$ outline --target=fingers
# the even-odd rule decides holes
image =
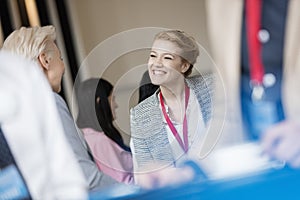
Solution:
[[[167,186],[186,182],[191,180],[194,178],[194,174],[193,170],[189,167],[177,168],[172,167],[168,167],[163,169],[145,173],[137,175],[136,178],[137,184],[146,189],[153,189]]]
[[[300,168],[300,153],[299,153],[293,158],[295,159],[292,159],[289,163],[291,167],[296,168]]]
[[[284,136],[284,133],[286,128],[286,124],[283,122],[273,126],[266,131],[263,135],[261,140],[261,144],[264,151],[265,152],[268,154],[272,154],[274,150],[275,147],[278,146],[278,145]]]
[[[271,156],[279,160],[285,161],[289,163],[293,160],[298,153],[300,149],[299,150],[299,145],[293,143],[296,143],[291,139],[293,138],[286,137],[282,137],[282,139],[278,141],[278,144],[271,149],[270,152]]]
[[[156,185],[159,185],[159,180],[157,176],[156,177],[157,173],[146,173],[144,174],[140,174],[136,176],[136,183],[140,186],[145,189],[152,189],[158,186]]]
[[[300,127],[298,123],[291,121],[285,121],[278,124],[267,130],[263,136],[261,141],[262,147],[265,153],[278,160],[285,161],[293,167],[300,168]]]

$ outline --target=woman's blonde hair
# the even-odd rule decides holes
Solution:
[[[25,57],[34,61],[36,61],[38,57],[42,52],[46,52],[48,50],[47,48],[47,44],[51,41],[55,42],[56,36],[55,27],[50,25],[51,26],[37,27],[29,27],[31,28],[22,27],[18,30],[16,30],[10,34],[4,42],[3,47],[3,48],[16,54],[21,55]]]
[[[190,67],[189,68],[184,74],[185,78],[186,77],[191,74],[193,66],[196,62],[197,58],[199,55],[199,48],[194,38],[183,31],[177,30],[166,30],[168,31],[163,31],[159,33],[155,36],[154,41],[157,40],[166,40],[176,44],[182,51],[180,56],[189,63],[190,63]]]

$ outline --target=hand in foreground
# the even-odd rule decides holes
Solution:
[[[162,168],[160,165],[154,164],[146,168],[150,170],[148,170],[142,173],[136,175],[135,178],[137,184],[146,189],[153,189],[163,187],[170,185],[178,184],[187,182],[193,180],[195,174],[192,168],[188,166],[180,167],[181,168],[170,167],[166,167]]]
[[[273,158],[278,159],[276,160],[284,161],[294,168],[300,168],[300,122],[286,120],[273,126],[266,131],[263,136],[261,142],[262,142],[262,146],[265,152],[266,153]]]

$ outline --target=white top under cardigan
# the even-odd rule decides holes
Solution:
[[[193,90],[189,89],[190,91],[190,96],[188,104],[186,111],[186,115],[188,124],[188,137],[189,149],[187,153],[185,154],[182,148],[176,139],[168,125],[164,117],[163,118],[166,127],[168,138],[173,154],[175,161],[175,166],[181,163],[187,159],[195,159],[197,152],[200,152],[201,144],[201,139],[205,134],[206,130],[201,111],[200,110],[200,106],[196,97]],[[175,122],[170,118],[180,137],[183,142],[183,125],[181,122],[180,124]],[[161,103],[160,108],[161,110]],[[162,115],[163,117],[163,112]]]
[[[163,115],[161,108],[161,104],[159,103],[162,116],[166,127],[168,138],[173,154],[175,161],[175,167],[181,163],[186,160],[191,159],[197,159],[197,155],[200,151],[202,146],[202,140],[205,136],[206,132],[206,128],[204,122],[199,103],[193,90],[190,89],[190,96],[187,108],[186,113],[188,124],[188,134],[189,150],[186,155],[170,129]],[[183,140],[182,124],[175,123],[172,121],[181,139]],[[134,153],[134,146],[131,142],[131,149]],[[133,156],[133,162],[136,163],[136,161]]]

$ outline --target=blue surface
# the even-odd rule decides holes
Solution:
[[[90,199],[141,199],[145,200],[162,199],[182,199],[186,200],[195,199],[207,200],[214,199],[212,200],[225,199],[241,199],[245,200],[250,199],[300,199],[300,170],[294,170],[287,167],[285,169],[268,171],[258,174],[246,177],[228,180],[210,181],[205,181],[200,180],[181,185],[167,187],[150,191],[143,190],[137,187],[123,186],[113,188],[109,188],[97,192],[91,193]]]

